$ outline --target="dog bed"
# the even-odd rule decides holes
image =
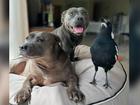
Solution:
[[[92,59],[86,59],[73,63],[73,64],[80,79],[80,88],[83,93],[84,93],[86,98],[84,102],[82,103],[75,103],[72,101],[70,101],[67,95],[66,91],[66,87],[63,86],[61,82],[57,83],[47,86],[40,87],[35,85],[32,91],[31,98],[25,103],[22,105],[100,105],[128,105],[127,101],[128,97],[127,99],[128,93],[127,95],[128,90],[127,77],[126,73],[123,69],[121,65],[117,62],[114,66],[111,71],[108,72],[109,82],[112,88],[105,89],[103,86],[103,85],[105,82],[105,76],[104,69],[103,71],[100,67],[96,77],[97,83],[97,85],[92,85],[88,82],[91,82],[94,74],[95,73],[94,66],[91,60]],[[9,103],[12,105],[16,105],[15,101],[14,103],[14,98],[16,94],[22,86],[23,83],[26,78],[25,77],[13,74],[10,74],[10,86]]]

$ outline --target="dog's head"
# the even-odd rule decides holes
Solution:
[[[30,35],[26,37],[25,41],[21,47],[20,45],[20,54],[25,57],[29,58],[33,58],[45,56],[43,55],[45,54],[49,51],[51,51],[56,47],[54,46],[58,46],[60,42],[60,41],[59,37],[53,34],[44,32],[33,32],[31,33],[30,34]]]
[[[76,35],[81,36],[79,35],[83,35],[84,32],[87,27],[89,22],[89,18],[87,10],[82,7],[76,8],[77,7],[74,7],[70,8],[62,13],[61,20],[62,24],[64,25],[66,29],[70,31],[70,32],[75,34]]]

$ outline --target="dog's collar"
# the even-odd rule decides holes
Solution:
[[[82,42],[83,36],[81,35],[82,36],[77,36],[72,34],[70,35],[71,41],[72,43],[76,45],[80,44],[81,40]]]

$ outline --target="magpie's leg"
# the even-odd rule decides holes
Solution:
[[[106,78],[105,84],[103,85],[107,90],[108,87],[112,89],[112,88],[109,83],[108,78],[108,74],[107,76],[108,70],[105,70]]]
[[[98,70],[98,66],[95,66],[95,72],[92,82],[90,82],[91,84],[96,85],[97,85],[96,80],[96,75]]]

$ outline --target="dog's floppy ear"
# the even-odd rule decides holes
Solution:
[[[62,51],[62,43],[60,39],[56,34],[55,36],[54,34],[56,43],[54,47],[54,52],[56,56],[57,60],[58,59]]]
[[[59,37],[57,35],[53,35],[55,36],[56,43],[57,41],[59,43],[61,41]]]
[[[61,22],[63,25],[64,21],[65,15],[67,11],[68,10],[66,10],[62,12],[61,17]]]
[[[10,61],[10,73],[19,74],[21,74],[24,70],[26,65],[27,59],[26,59],[22,57],[20,58],[18,58]]]
[[[62,47],[62,43],[60,39],[57,35],[54,35],[55,37],[56,42]]]

